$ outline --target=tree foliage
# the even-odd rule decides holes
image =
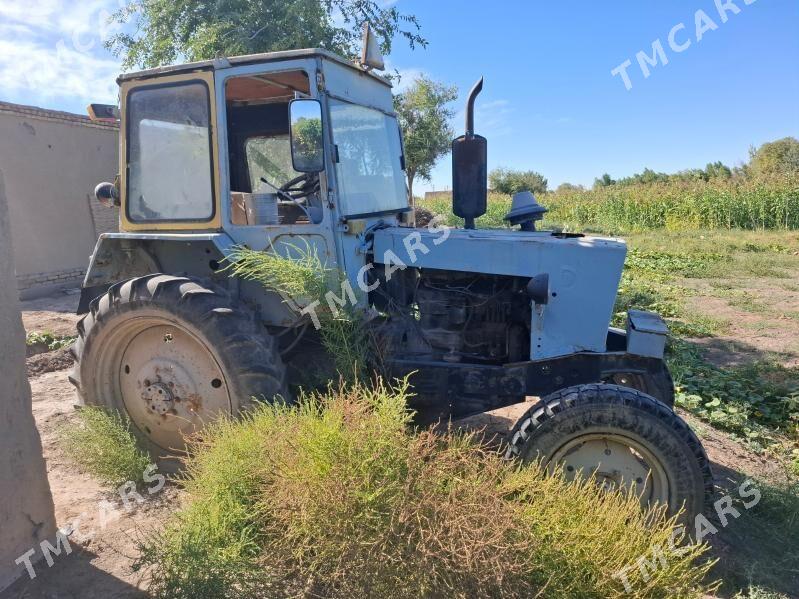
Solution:
[[[535,193],[546,193],[548,182],[541,174],[534,171],[521,171],[503,168],[497,168],[490,172],[489,179],[491,189],[496,192],[506,194],[513,194],[522,191],[529,191]]]
[[[124,56],[123,68],[149,68],[171,63],[211,59],[220,56],[230,56],[313,47],[320,47],[351,58],[358,53],[363,23],[369,22],[385,54],[390,53],[394,37],[401,36],[413,48],[417,45],[426,46],[427,42],[419,33],[420,27],[415,16],[402,13],[395,7],[371,0],[217,0],[209,3],[198,0],[133,0],[115,13],[112,20],[128,26],[126,31],[113,36],[105,45],[115,54]]]
[[[395,96],[394,103],[403,133],[404,141],[406,170],[409,190],[413,198],[413,184],[416,177],[430,181],[431,172],[436,162],[450,151],[452,139],[454,135],[450,122],[455,112],[448,105],[457,98],[457,89],[432,80],[425,76],[418,76],[407,90]]]
[[[708,163],[704,169],[699,168],[687,169],[670,174],[646,168],[642,173],[637,173],[629,177],[625,177],[615,181],[606,173],[600,178],[595,179],[594,189],[615,185],[624,186],[660,183],[666,183],[678,181],[709,181],[713,179],[730,179],[733,175],[733,171],[720,161]]]
[[[704,171],[708,179],[719,178],[726,179],[731,177],[732,173],[731,169],[720,161],[717,161],[712,163],[708,163]]]
[[[750,157],[749,170],[753,175],[760,176],[783,175],[794,175],[799,173],[799,140],[793,137],[787,137],[782,139],[764,144],[757,149],[750,149]]]
[[[615,184],[617,182],[612,179],[608,173],[604,173],[600,178],[596,178],[593,185],[593,188],[596,189],[603,187],[607,187]]]
[[[572,184],[565,181],[556,188],[556,193],[567,193],[584,192],[585,190],[584,186]]]

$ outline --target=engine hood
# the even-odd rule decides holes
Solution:
[[[525,277],[547,274],[549,278],[549,299],[547,305],[537,306],[533,311],[531,359],[551,358],[581,351],[605,351],[607,335],[626,254],[626,244],[621,240],[611,238],[554,236],[549,232],[529,232],[504,230],[426,229],[390,227],[374,232],[374,261],[379,264],[412,266],[423,269],[435,269]]]

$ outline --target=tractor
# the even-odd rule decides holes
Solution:
[[[409,377],[415,395],[412,408],[444,418],[458,418],[528,401],[530,407],[511,431],[506,448],[508,458],[541,464],[568,477],[592,477],[600,487],[635,491],[643,506],[659,504],[688,517],[698,514],[713,493],[710,465],[700,441],[674,410],[674,386],[663,357],[668,328],[657,314],[630,310],[624,329],[610,326],[627,249],[623,240],[536,229],[544,211],[530,192],[515,195],[505,229],[475,229],[475,220],[487,211],[487,140],[474,131],[474,105],[483,80],[470,91],[466,112],[466,131],[452,142],[453,212],[464,219],[465,228],[417,227],[406,183],[402,133],[394,110],[391,81],[374,72],[381,61],[367,55],[356,64],[319,48],[208,60],[120,75],[120,106],[89,109],[96,118],[118,114],[120,126],[120,172],[115,182],[99,184],[96,199],[119,208],[120,232],[100,235],[81,289],[75,369],[70,378],[83,405],[102,406],[125,414],[153,451],[162,455],[182,451],[187,437],[218,417],[238,415],[259,401],[293,401],[291,392],[315,366],[329,362],[305,297],[291,297],[234,276],[226,266],[237,247],[292,259],[297,247],[307,247],[343,276],[345,295],[380,340],[381,364],[390,377]]]

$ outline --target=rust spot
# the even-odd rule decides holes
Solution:
[[[189,411],[197,413],[202,409],[202,399],[200,395],[196,393],[192,393],[185,398],[186,403],[187,401]]]

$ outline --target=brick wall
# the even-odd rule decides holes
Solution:
[[[119,227],[119,209],[115,207],[111,208],[102,205],[91,195],[87,197],[96,235],[99,237],[100,234],[106,233],[117,232]]]
[[[86,267],[65,270],[17,275],[17,283],[18,289],[21,293],[27,291],[40,287],[57,287],[76,286],[80,284],[85,274]]]

